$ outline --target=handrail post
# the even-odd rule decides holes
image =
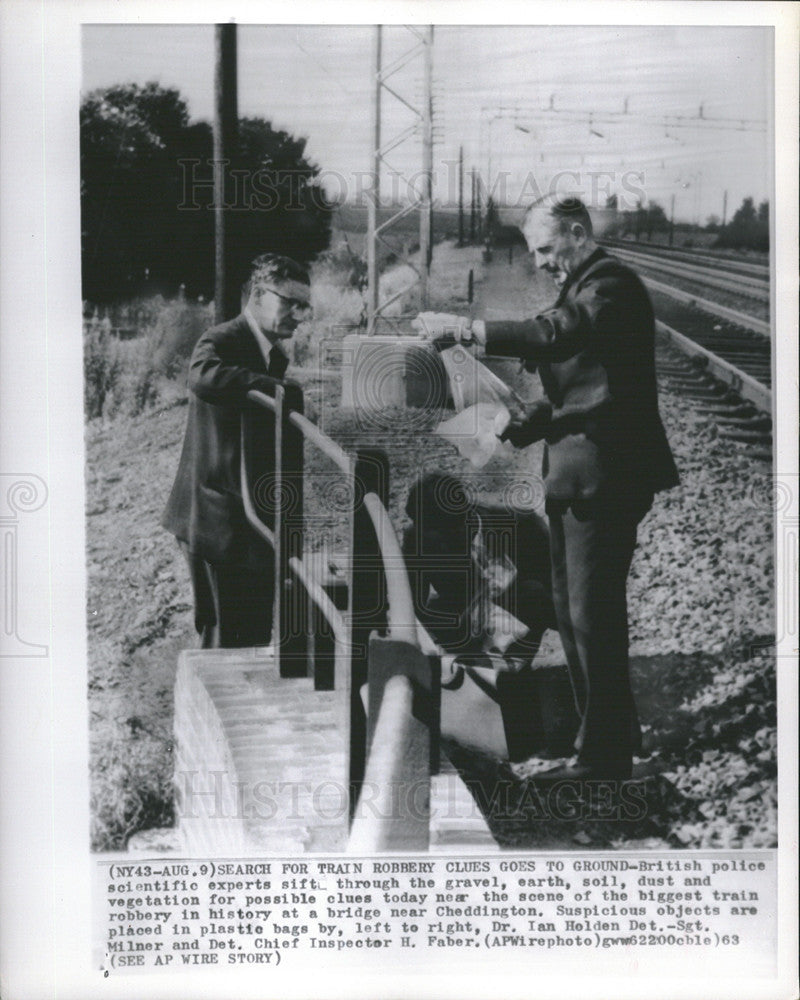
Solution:
[[[430,779],[433,769],[433,754],[439,750],[434,736],[438,729],[438,676],[430,659],[416,646],[403,640],[372,636],[369,648],[369,724],[368,756],[361,796],[356,806],[348,849],[351,853],[371,853],[396,850],[428,850],[430,835]]]
[[[417,621],[403,554],[387,512],[389,497],[389,465],[384,452],[366,448],[349,455],[302,416],[303,398],[297,385],[277,386],[274,398],[253,391],[250,402],[271,414],[272,438],[262,441],[272,465],[269,475],[251,484],[248,458],[255,458],[254,433],[245,413],[242,420],[242,491],[248,521],[273,549],[275,560],[273,638],[281,676],[305,676],[311,645],[308,632],[310,602],[315,604],[335,629],[335,686],[343,692],[344,725],[349,721],[351,850],[427,849],[429,839],[430,776],[438,770],[439,740],[439,675],[434,654]],[[306,438],[334,462],[352,486],[348,531],[347,609],[339,619],[336,607],[303,565],[303,443]],[[361,696],[368,683],[369,718]],[[265,525],[258,508],[268,514]]]
[[[389,464],[385,453],[376,449],[359,449],[355,456],[353,478],[352,539],[348,586],[350,596],[351,644],[350,677],[350,793],[351,815],[358,797],[366,763],[366,717],[361,692],[368,679],[368,655],[370,636],[375,631],[387,628],[388,600],[379,539],[363,499],[368,493],[376,495],[384,506],[388,505],[389,489]]]
[[[303,435],[289,422],[289,412],[303,412],[303,392],[295,385],[278,385],[276,389],[274,491],[275,526],[274,565],[275,581],[273,631],[273,645],[277,652],[280,677],[303,677],[308,675],[307,600],[305,589],[296,582],[288,564],[292,558],[303,559]]]

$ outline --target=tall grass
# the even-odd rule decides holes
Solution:
[[[95,314],[84,321],[84,402],[86,419],[134,416],[159,403],[169,390],[168,383],[173,382],[185,371],[187,361],[199,336],[213,323],[213,313],[210,305],[179,300],[167,301],[158,296],[141,305],[137,310],[141,324],[132,339],[122,340],[115,334],[108,317],[100,318]]]
[[[87,306],[84,322],[84,398],[86,419],[132,417],[180,395],[189,357],[199,337],[214,321],[212,304],[196,303],[181,298],[166,300],[159,295],[120,306],[102,318]],[[311,286],[312,317],[297,328],[291,346],[293,361],[297,367],[314,368],[325,362],[323,343],[340,340],[348,333],[366,328],[366,264],[345,239],[318,258],[312,269]],[[430,284],[431,308],[441,308],[454,299],[465,302],[466,282],[463,254],[457,256],[449,244],[438,245]],[[401,263],[386,268],[380,276],[379,297],[384,302],[397,295],[386,314],[394,317],[415,312],[419,307],[419,290],[414,269]],[[130,339],[120,339],[120,332]]]

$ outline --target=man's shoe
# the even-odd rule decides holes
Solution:
[[[539,784],[552,786],[560,782],[570,781],[575,782],[597,781],[612,782],[623,782],[631,779],[632,771],[632,761],[597,764],[590,764],[579,760],[572,764],[560,766],[532,775],[531,780]]]

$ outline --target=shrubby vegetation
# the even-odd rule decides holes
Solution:
[[[606,208],[613,211],[613,217],[605,230],[604,235],[610,237],[623,237],[632,235],[637,239],[642,235],[646,235],[648,239],[652,239],[654,233],[667,232],[670,227],[670,223],[662,206],[655,201],[651,201],[645,206],[640,203],[632,210],[617,211],[618,198],[614,195],[607,200]]]
[[[770,246],[769,223],[769,203],[764,201],[756,208],[753,199],[748,197],[744,199],[741,206],[735,213],[730,223],[720,228],[715,246],[722,248],[744,249],[765,252],[769,251]]]
[[[181,300],[167,301],[159,296],[142,304],[141,312],[146,318],[133,339],[120,339],[108,316],[93,315],[84,321],[84,406],[86,420],[101,417],[136,416],[148,408],[174,395],[174,380],[185,376],[186,363],[198,338],[213,322],[213,309],[208,305]]]
[[[203,301],[212,298],[214,282],[213,146],[211,126],[205,122],[190,123],[187,105],[178,91],[151,83],[118,85],[91,92],[82,100],[80,125],[83,295],[92,304],[84,323],[85,412],[88,419],[136,414],[161,401],[167,382],[180,376],[197,338],[213,321],[212,311]],[[250,261],[261,252],[283,253],[308,264],[329,246],[333,208],[317,183],[320,168],[305,157],[306,140],[277,129],[260,117],[239,120],[238,147],[230,165],[235,182],[226,195],[227,203],[243,210],[228,213],[227,278],[235,287],[247,276]],[[337,271],[336,281],[325,280],[360,301],[328,312],[359,316],[363,266],[352,254],[346,265],[333,257],[326,266],[329,274]]]

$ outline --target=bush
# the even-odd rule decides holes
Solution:
[[[721,228],[715,247],[765,252],[769,250],[769,202],[762,202],[756,211],[753,198],[745,198],[729,224]]]
[[[172,760],[167,739],[160,739],[145,731],[135,731],[131,723],[136,721],[135,717],[131,720],[108,722],[96,726],[93,734],[92,747],[91,841],[93,850],[124,850],[129,837],[138,830],[169,826],[173,824]]]
[[[110,334],[110,321],[92,319],[84,324],[84,406],[86,419],[92,419],[103,415],[106,400],[113,392],[123,372],[123,365],[120,353],[120,343]]]
[[[127,357],[120,374],[106,402],[102,416],[109,418],[120,416],[136,416],[158,402],[160,374],[154,363],[147,338],[123,346],[134,349],[126,352]]]
[[[159,402],[166,382],[185,375],[188,360],[200,335],[213,324],[213,309],[211,305],[188,302],[182,299],[166,301],[160,295],[148,300],[138,300],[116,310],[122,314],[135,316],[138,336],[129,340],[121,340],[112,334],[111,319],[92,317],[84,322],[84,379],[85,415],[87,420],[101,417],[136,416]]]
[[[366,290],[368,282],[367,265],[365,259],[353,252],[346,236],[333,247],[320,255],[313,267],[313,271],[315,279],[326,283],[338,285],[344,288],[352,288],[362,292]]]
[[[311,282],[311,302],[313,309],[313,317],[299,326],[292,339],[292,354],[295,365],[309,367],[318,363],[320,359],[320,349],[323,341],[342,338],[347,332],[364,327],[366,323],[366,303],[360,283],[358,262],[361,258],[353,257],[346,245],[341,244],[339,249],[326,254],[312,267]]]
[[[199,338],[214,322],[213,306],[209,304],[198,304],[180,300],[165,303],[156,316],[147,334],[152,353],[154,370],[168,378],[174,378],[185,370],[186,365]]]

